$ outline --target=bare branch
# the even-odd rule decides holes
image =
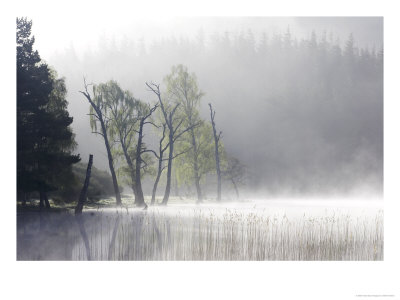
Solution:
[[[174,136],[181,125],[183,123],[184,119],[181,119],[180,121],[173,131],[173,134]]]
[[[168,142],[164,148],[162,148],[161,153],[164,153],[168,148],[170,143]]]
[[[180,104],[181,103],[177,103],[176,105],[172,110],[170,114],[172,117],[175,113],[175,112],[179,106]]]
[[[146,84],[145,82],[146,86],[150,89],[148,90],[151,91],[155,93],[156,95],[160,95],[159,84],[156,84],[152,82],[150,84],[146,82]]]
[[[217,137],[217,141],[219,141],[222,136],[222,131],[220,131]]]
[[[148,117],[150,117],[153,112],[158,108],[159,104],[155,104],[149,111],[149,113],[140,119],[144,122]]]
[[[164,122],[162,125],[163,128],[162,137],[160,140],[159,147],[160,151],[160,155],[163,151],[162,150],[162,143],[165,138],[165,135],[166,125]]]
[[[150,152],[153,153],[159,160],[159,155],[153,150],[149,149],[145,149],[141,151],[140,154],[147,153],[145,152]]]
[[[191,126],[188,127],[177,135],[176,136],[173,141],[175,142],[176,140],[186,132],[198,126],[203,122],[200,121],[196,123]]]
[[[89,116],[93,116],[99,120],[99,116],[96,114],[86,114]]]
[[[150,124],[157,128],[160,128],[160,126],[159,126],[154,123],[150,121],[146,121],[148,122],[144,122],[144,124]]]
[[[179,156],[183,154],[188,152],[188,151],[192,149],[192,147],[190,147],[185,150],[179,153],[172,157],[174,158],[171,159],[174,159]]]
[[[171,122],[169,122],[166,110],[163,102],[161,98],[161,92],[160,94],[159,83],[158,85],[151,82],[150,84],[146,82],[146,86],[153,92],[157,95],[160,105],[164,118],[170,130],[172,130],[172,126]],[[171,113],[170,116],[171,118]]]
[[[103,136],[103,139],[104,137],[103,133],[97,131],[93,131],[90,133],[98,134],[102,136]]]

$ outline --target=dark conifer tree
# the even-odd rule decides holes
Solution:
[[[71,165],[79,161],[79,155],[72,155],[71,151],[75,145],[73,134],[69,126],[73,122],[67,111],[66,89],[64,79],[56,79],[56,73],[49,68],[47,64],[43,63],[37,51],[33,50],[34,38],[31,34],[32,21],[29,21],[25,18],[17,18],[17,154],[17,189],[24,202],[28,193],[38,192],[40,196],[40,205],[50,207],[48,200],[47,193],[58,188],[62,183],[63,179],[72,176]]]

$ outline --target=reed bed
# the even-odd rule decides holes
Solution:
[[[178,211],[172,213],[156,209],[145,212],[122,210],[115,213],[97,211],[95,215],[86,214],[80,225],[80,236],[75,234],[71,260],[235,260],[276,260],[280,261],[341,260],[383,260],[383,213],[381,209],[374,215],[357,216],[336,213],[319,216],[292,216],[252,212],[243,212],[233,209],[216,214],[211,210],[194,210],[189,213]],[[82,230],[86,232],[87,238],[82,235]]]

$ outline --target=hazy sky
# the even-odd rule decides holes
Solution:
[[[68,15],[42,15],[33,19],[33,32],[36,37],[36,46],[43,59],[49,60],[51,56],[73,45],[78,55],[89,48],[93,50],[97,49],[100,39],[115,37],[117,46],[126,36],[132,39],[143,39],[147,42],[172,35],[176,37],[184,36],[193,38],[201,29],[206,35],[216,32],[245,32],[250,28],[256,36],[263,31],[269,34],[285,32],[289,28],[293,35],[297,37],[308,36],[313,29],[319,35],[326,31],[328,36],[331,32],[335,39],[339,36],[342,43],[352,32],[356,38],[356,44],[361,47],[381,47],[383,36],[383,23],[381,17],[266,17],[168,17],[124,18],[112,17],[108,18],[92,16],[88,19],[79,17],[72,20]]]

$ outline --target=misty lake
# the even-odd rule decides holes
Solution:
[[[383,260],[383,199],[271,199],[269,200],[252,200],[246,202],[196,205],[190,204],[172,204],[166,207],[162,206],[149,207],[146,211],[135,208],[117,208],[87,209],[79,218],[68,212],[55,213],[24,212],[17,215],[17,260],[24,260]]]

